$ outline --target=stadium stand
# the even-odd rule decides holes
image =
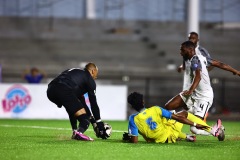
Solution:
[[[28,66],[36,66],[46,71],[50,80],[65,68],[79,67],[80,63],[91,61],[95,62],[100,68],[99,83],[122,84],[127,84],[130,92],[134,90],[142,92],[147,96],[146,100],[149,105],[159,104],[163,105],[166,101],[181,90],[182,84],[182,75],[177,73],[175,68],[182,62],[179,52],[180,45],[186,38],[186,24],[182,22],[163,22],[141,21],[125,21],[119,24],[119,21],[109,20],[92,20],[72,19],[56,18],[58,19],[44,18],[30,18],[8,17],[0,17],[0,50],[1,56],[0,63],[3,69],[3,82],[22,82],[20,76],[23,70]],[[214,24],[210,26],[206,24],[201,24],[200,31],[201,45],[208,49],[213,58],[221,60],[240,70],[238,53],[240,49],[239,40],[239,29],[216,29]],[[209,75],[217,81],[213,85],[215,93],[215,100],[216,112],[221,111],[223,107],[227,107],[232,111],[239,111],[240,103],[238,96],[240,88],[239,84],[240,80],[239,77],[233,76],[229,73],[222,71],[218,69],[214,69]],[[125,76],[129,77],[131,80],[121,80]]]

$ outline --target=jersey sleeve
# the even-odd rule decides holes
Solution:
[[[212,66],[212,59],[210,54],[205,48],[201,47],[199,47],[199,50],[204,57],[206,57],[207,62],[207,66],[208,68],[211,64]]]
[[[199,69],[202,70],[202,66],[200,61],[198,57],[199,56],[194,56],[191,61],[191,68],[194,72],[195,71]]]
[[[95,96],[96,88],[96,84],[94,80],[92,79],[89,80],[88,92],[89,100],[93,116],[94,116],[95,120],[97,120],[101,119],[100,115],[100,111],[99,107],[97,103],[96,94]]]
[[[158,108],[161,110],[162,115],[160,116],[167,118],[167,119],[171,119],[172,113],[169,111],[161,107]]]
[[[128,129],[129,134],[133,135],[134,136],[138,136],[138,129],[134,121],[134,116],[135,118],[136,114],[132,114],[134,115],[129,116],[129,120]]]

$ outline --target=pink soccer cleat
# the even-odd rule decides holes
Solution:
[[[82,133],[77,131],[73,131],[72,139],[86,141],[94,141],[94,139],[90,138],[92,137],[87,136]]]
[[[216,123],[212,128],[211,132],[213,136],[218,137],[219,133],[220,135],[220,131],[222,124],[222,123],[220,119],[218,119]]]
[[[220,141],[224,141],[225,137],[225,127],[222,125],[219,132],[218,139]]]

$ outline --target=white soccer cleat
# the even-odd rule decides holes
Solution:
[[[218,137],[218,136],[220,133],[220,131],[222,124],[220,119],[218,119],[216,123],[212,128],[211,132],[213,136]]]

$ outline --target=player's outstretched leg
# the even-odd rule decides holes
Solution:
[[[73,131],[72,139],[86,141],[94,141],[94,139],[92,139],[92,138],[88,136],[83,134],[83,133],[77,131]]]

